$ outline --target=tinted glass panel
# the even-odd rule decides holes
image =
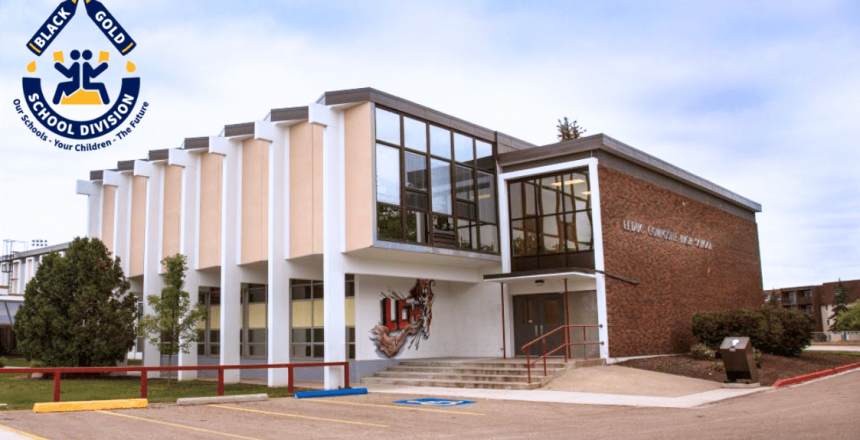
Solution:
[[[457,165],[456,168],[456,197],[461,199],[470,200],[474,200],[474,179],[472,169]]]
[[[494,175],[478,171],[478,180],[477,184],[478,190],[478,204],[480,219],[482,222],[496,223],[496,210],[494,180]]]
[[[311,342],[311,329],[292,329],[292,339],[293,343]]]
[[[523,217],[524,213],[522,204],[523,202],[522,196],[523,184],[520,182],[509,184],[510,215],[511,219],[519,219]]]
[[[488,252],[496,252],[499,250],[498,245],[498,238],[497,227],[492,225],[482,225],[480,228],[480,250]]]
[[[453,214],[452,199],[451,192],[450,163],[441,160],[431,159],[431,169],[433,186],[432,189],[432,211],[447,214]]]
[[[324,285],[318,282],[319,283],[314,283],[313,288],[313,298],[316,299],[320,299],[324,298]]]
[[[311,287],[308,285],[300,285],[298,286],[294,286],[291,288],[292,296],[292,300],[303,299],[311,299]]]
[[[398,115],[379,108],[376,108],[376,135],[377,139],[394,144],[400,145],[400,118]]]
[[[427,243],[429,240],[429,227],[427,214],[421,212],[411,211],[407,211],[407,240],[410,241],[420,243]]]
[[[476,219],[476,214],[475,205],[470,203],[457,202],[457,216],[470,219]]]
[[[562,185],[561,176],[554,177],[549,177],[541,179],[540,184],[540,208],[542,214],[551,214],[559,212],[562,212],[562,202],[561,198],[562,194]]]
[[[381,204],[378,204],[377,215],[378,237],[381,238],[388,238],[401,239],[402,235],[401,212],[399,208]]]
[[[478,169],[481,169],[489,171],[495,171],[495,164],[493,157],[492,145],[486,142],[475,139],[475,143],[477,164]]]
[[[406,206],[412,208],[427,209],[427,196],[423,194],[416,193],[410,192],[406,192]]]
[[[430,128],[430,136],[431,154],[442,157],[447,159],[451,159],[451,131],[431,125]]]
[[[458,231],[457,231],[459,247],[465,249],[474,250],[478,250],[478,243],[476,223],[460,219],[462,220],[458,220]]]
[[[377,184],[377,201],[396,205],[400,205],[400,157],[399,150],[395,148],[379,144],[377,144],[376,160]]]
[[[525,216],[531,216],[536,215],[536,205],[535,194],[536,186],[530,182],[523,182],[523,191],[524,200]]]
[[[265,343],[266,341],[267,329],[252,329],[248,331],[248,341],[251,343]]]
[[[524,220],[511,221],[512,233],[512,249],[514,256],[524,256],[537,255],[537,231],[535,219],[528,219]]]
[[[426,156],[409,152],[405,152],[406,179],[406,187],[413,189],[426,190],[427,188],[426,170],[427,166],[426,161]]]
[[[252,344],[249,347],[249,356],[266,356],[266,345],[262,345]]]
[[[560,216],[547,216],[542,218],[542,244],[541,253],[557,253],[564,252],[564,236],[563,225],[559,223]]]
[[[473,142],[472,138],[462,135],[458,133],[454,133],[454,140],[455,160],[459,162],[472,162],[474,158]]]
[[[411,149],[425,153],[427,152],[427,139],[426,124],[422,122],[406,117],[404,117],[404,127],[405,147]]]

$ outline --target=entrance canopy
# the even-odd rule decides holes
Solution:
[[[484,275],[484,281],[503,283],[515,288],[521,286],[539,286],[556,284],[564,282],[572,290],[579,290],[582,288],[593,289],[597,276],[594,270],[583,268],[567,268],[559,269],[556,268],[552,269],[547,269],[509,273]]]

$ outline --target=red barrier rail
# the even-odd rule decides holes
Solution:
[[[589,345],[601,345],[603,342],[586,342],[586,328],[602,328],[602,325],[564,325],[556,328],[549,332],[544,334],[525,344],[521,348],[526,357],[527,363],[527,369],[528,383],[531,383],[531,366],[543,359],[544,376],[547,376],[547,365],[546,360],[548,356],[554,354],[560,350],[564,349],[564,358],[566,363],[570,358],[568,347],[575,345],[583,345],[583,356],[587,358],[585,348]],[[546,338],[560,331],[573,328],[581,328],[583,335],[582,342],[570,342],[569,339],[570,332],[564,331],[564,343],[548,352],[547,349]],[[542,342],[542,355],[533,362],[530,359],[530,347],[538,342]]]
[[[323,362],[321,363],[298,363],[276,364],[232,365],[190,366],[146,367],[95,367],[73,368],[0,368],[0,374],[26,374],[31,373],[54,374],[54,402],[60,402],[60,391],[61,377],[63,373],[103,373],[126,372],[141,372],[141,398],[147,398],[147,373],[153,371],[190,371],[201,370],[205,371],[218,370],[218,396],[224,396],[224,370],[241,369],[255,369],[288,368],[288,393],[294,393],[294,378],[293,369],[298,368],[337,366],[344,366],[344,388],[350,388],[349,377],[349,362]]]

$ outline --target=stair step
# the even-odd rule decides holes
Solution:
[[[443,380],[439,379],[416,379],[394,378],[369,377],[362,379],[362,383],[371,384],[405,385],[410,386],[450,387],[457,388],[478,388],[501,389],[522,390],[537,389],[543,384],[539,381],[535,381],[531,383],[507,382],[473,381]]]
[[[442,380],[450,380],[470,382],[518,382],[527,383],[529,378],[525,375],[518,375],[514,376],[508,375],[467,375],[452,373],[447,373],[441,372],[437,373],[403,372],[381,371],[374,374],[375,377],[390,379],[413,379]],[[544,376],[532,375],[532,381],[537,381],[551,376]]]
[[[388,371],[405,372],[414,372],[435,373],[446,372],[469,375],[518,375],[525,376],[529,373],[525,367],[519,368],[507,368],[455,367],[423,366],[410,366],[396,365],[388,368]],[[566,371],[566,368],[552,368],[548,365],[547,370],[548,374],[560,373]],[[532,368],[532,374],[540,373],[544,372],[542,366]]]
[[[429,360],[403,360],[398,364],[401,366],[441,367],[455,368],[457,367],[464,368],[485,368],[489,369],[504,368],[526,368],[526,363],[523,361],[522,363],[506,362],[480,361],[471,361],[467,362],[459,361]],[[566,363],[562,360],[557,361],[547,361],[547,367],[560,368],[566,368]],[[538,366],[543,367],[543,361],[532,364],[532,370]]]

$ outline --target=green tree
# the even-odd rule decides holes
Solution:
[[[567,117],[564,117],[563,120],[558,120],[558,126],[557,124],[558,134],[558,139],[562,141],[576,139],[582,136],[586,131],[583,127],[577,125],[577,121],[570,122]]]
[[[34,277],[26,286],[24,303],[17,314],[14,329],[19,348],[28,360],[38,359],[46,366],[85,367],[114,365],[123,360],[134,344],[137,303],[135,296],[128,292],[130,285],[121,268],[119,258],[113,258],[101,240],[77,237],[69,246],[64,256],[53,251],[44,257]]]
[[[767,299],[766,306],[773,308],[780,308],[780,303],[781,291],[773,289]]]
[[[839,316],[839,319],[835,325],[835,331],[841,332],[854,331],[860,331],[860,300]]]
[[[829,318],[833,323],[830,327],[830,331],[841,331],[836,329],[839,324],[840,315],[848,311],[847,300],[847,291],[842,284],[840,279],[835,289],[833,312]]]
[[[139,335],[148,339],[152,344],[157,346],[161,355],[168,355],[168,365],[172,365],[172,357],[180,352],[189,353],[191,344],[197,341],[196,327],[206,314],[203,304],[191,305],[189,293],[183,290],[185,274],[187,267],[187,259],[185,255],[175,254],[162,260],[161,264],[165,267],[164,284],[161,295],[151,295],[146,298],[155,313],[142,317],[138,330]]]

